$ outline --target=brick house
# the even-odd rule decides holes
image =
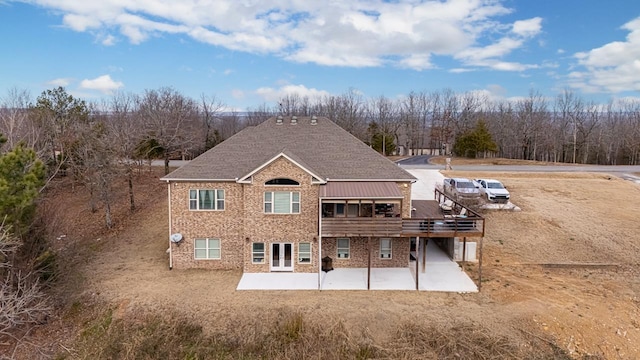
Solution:
[[[414,177],[326,118],[318,117],[279,117],[245,129],[161,179],[168,184],[170,233],[169,266],[173,268],[241,269],[246,273],[291,272],[320,273],[323,258],[331,258],[333,268],[389,268],[408,267],[411,249],[411,236],[434,236],[434,227],[415,217],[415,210],[411,200],[411,187]],[[455,237],[462,228],[453,227],[440,236]]]

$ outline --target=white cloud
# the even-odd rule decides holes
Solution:
[[[589,51],[574,54],[578,64],[582,68],[570,73],[568,77],[569,85],[587,92],[611,92],[640,91],[640,17],[622,25],[622,29],[629,31],[625,41],[615,41]]]
[[[119,89],[125,85],[121,82],[112,80],[110,75],[103,75],[93,79],[85,79],[81,81],[80,86],[81,89],[96,90],[108,94],[112,93],[113,91]]]
[[[467,66],[485,67],[500,71],[505,71],[520,72],[531,69],[549,66],[545,64],[524,64],[516,62],[512,62],[501,60],[505,57],[524,46],[527,40],[539,34],[542,28],[542,18],[537,17],[531,19],[518,21],[514,22],[509,33],[500,38],[496,41],[483,46],[470,46],[458,52],[454,57],[460,60]]]
[[[531,37],[539,34],[542,28],[542,18],[537,17],[530,19],[526,20],[522,20],[514,22],[512,30],[513,33],[519,36],[526,37]]]
[[[69,78],[59,78],[48,81],[46,84],[51,86],[58,87],[66,87],[71,83],[73,79]]]
[[[116,40],[114,36],[109,34],[108,34],[102,38],[101,43],[106,46],[111,46],[115,44]]]
[[[330,93],[326,91],[313,88],[308,88],[303,85],[284,85],[279,88],[263,87],[256,90],[255,93],[266,101],[271,102],[276,101],[285,96],[290,95],[296,95],[302,98],[306,97],[310,99],[310,100],[317,99],[330,95]]]
[[[541,30],[542,19],[537,17],[508,23],[500,23],[499,16],[512,12],[498,0],[462,0],[428,1],[401,0],[390,2],[383,0],[358,0],[328,3],[307,1],[290,1],[283,5],[281,1],[269,0],[248,2],[233,0],[204,1],[198,0],[103,0],[99,1],[55,0],[30,0],[36,4],[63,14],[63,23],[74,31],[104,33],[118,32],[132,43],[138,44],[153,36],[165,34],[183,34],[201,42],[238,51],[275,55],[290,61],[335,66],[365,67],[384,66],[404,67],[419,70],[432,68],[434,56],[454,56],[466,65],[499,68],[469,55],[469,50],[481,52],[493,59],[504,57],[523,46],[523,40],[536,36]],[[104,45],[113,45],[116,37],[109,35],[99,39]],[[502,38],[494,44],[492,39],[497,33]]]

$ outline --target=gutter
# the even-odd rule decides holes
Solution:
[[[169,228],[169,269],[172,270],[172,244],[171,240],[172,228],[172,219],[171,198],[171,184],[169,180],[167,180],[168,190],[168,204],[169,210],[168,208]]]
[[[318,220],[318,290],[322,290],[321,286],[322,282],[322,230],[321,232],[322,226],[322,202],[320,199],[319,203]]]

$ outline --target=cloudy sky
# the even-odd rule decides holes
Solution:
[[[567,88],[587,99],[603,103],[613,98],[640,97],[640,0],[427,0],[338,0],[322,1],[296,0],[0,0],[0,32],[2,48],[0,55],[0,97],[11,88],[28,89],[34,97],[47,88],[63,85],[71,93],[89,100],[108,96],[117,90],[138,93],[168,85],[188,96],[213,95],[237,110],[269,104],[284,94],[294,92],[307,96],[338,95],[354,89],[368,97],[385,96],[393,98],[415,91],[431,91],[450,89],[457,92],[482,91],[496,98],[514,98],[525,96],[533,89],[551,98]]]

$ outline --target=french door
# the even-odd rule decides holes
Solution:
[[[271,271],[293,271],[293,243],[271,243]]]

